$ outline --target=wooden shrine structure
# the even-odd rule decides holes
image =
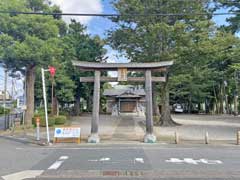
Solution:
[[[166,72],[169,66],[173,65],[173,61],[169,61],[146,63],[102,63],[79,61],[72,61],[73,65],[78,68],[82,71],[94,71],[94,77],[81,77],[79,82],[94,82],[93,105],[92,113],[91,130],[91,134],[88,139],[88,143],[100,143],[100,138],[98,134],[99,124],[99,113],[100,91],[100,82],[116,82],[120,81],[137,82],[145,82],[146,104],[146,133],[144,137],[144,142],[149,143],[153,143],[157,140],[153,133],[153,118],[152,95],[152,82],[165,82],[166,80],[165,76],[161,77],[156,77],[152,76],[152,72]],[[127,77],[127,71],[140,71],[145,73],[145,77]],[[111,77],[101,76],[101,71],[118,71],[118,77]]]

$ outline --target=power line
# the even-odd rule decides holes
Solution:
[[[138,17],[157,16],[205,16],[203,15],[213,16],[232,15],[240,15],[240,12],[229,12],[211,13],[166,13],[142,14],[108,14],[84,13],[58,13],[40,12],[30,12],[12,11],[0,11],[0,14],[5,14],[18,15],[22,14],[23,15],[38,15],[63,16],[88,16],[109,17],[113,17],[132,16]]]

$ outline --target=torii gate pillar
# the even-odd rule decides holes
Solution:
[[[145,73],[145,83],[146,101],[146,133],[144,137],[144,142],[147,143],[152,143],[156,142],[156,137],[153,133],[153,116],[152,99],[152,81],[151,70],[146,70]]]
[[[93,103],[92,117],[91,126],[91,134],[88,139],[88,142],[91,143],[99,143],[100,141],[99,134],[98,136],[99,119],[99,111],[100,93],[100,76],[101,72],[99,70],[95,70],[94,82],[94,86]]]

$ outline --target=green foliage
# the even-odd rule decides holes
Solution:
[[[108,40],[112,47],[121,51],[132,61],[143,62],[174,60],[174,64],[170,71],[169,83],[171,103],[181,102],[191,108],[192,104],[196,104],[208,102],[212,109],[215,104],[223,104],[223,92],[228,94],[230,103],[232,100],[234,89],[236,90],[236,82],[234,83],[234,78],[240,62],[239,45],[240,42],[238,37],[223,28],[219,28],[211,21],[210,16],[131,16],[112,17],[111,20],[117,24],[117,28],[109,32]],[[136,0],[130,1],[124,0],[112,1],[116,11],[120,14],[132,14],[175,13],[179,13],[183,12],[188,13],[211,13],[214,9],[213,4],[203,1],[199,4],[194,1],[160,1],[156,0],[148,1],[140,1]],[[240,17],[229,17],[229,22],[235,21],[235,30],[239,28],[239,22],[234,20]],[[240,8],[237,4],[227,2],[224,6]],[[156,86],[157,91],[163,90],[162,86]],[[163,99],[158,92],[156,100],[159,96]],[[215,1],[217,2],[224,3],[224,1]],[[224,84],[227,84],[226,88]]]
[[[58,116],[48,116],[48,120],[49,126],[59,125],[65,124],[66,120],[67,120],[66,116],[62,115]],[[40,126],[42,127],[46,127],[45,115],[44,112],[40,112],[33,115],[35,116],[32,118],[32,123],[35,127],[36,125],[36,118],[40,118]]]
[[[56,125],[60,125],[65,124],[67,119],[66,116],[60,115],[62,116],[57,116],[53,117],[55,118],[55,123]]]
[[[40,119],[40,127],[46,127],[46,124],[45,115],[41,113],[39,114],[35,114],[33,118],[32,119],[32,123],[35,127],[36,125],[36,118],[39,117]],[[55,125],[55,117],[53,117],[49,116],[48,119],[48,125],[51,126]]]
[[[44,124],[46,123],[42,121],[45,121],[45,114],[43,113],[35,113],[33,118],[32,119],[32,123],[35,127],[36,125],[36,119],[39,118],[40,118],[40,127],[43,122]]]
[[[4,113],[4,107],[0,106],[0,115],[3,115]],[[5,108],[5,114],[9,114],[11,110],[9,108]]]
[[[18,15],[10,16],[6,14],[0,14],[1,33],[0,40],[4,42],[4,46],[1,46],[0,56],[3,60],[7,67],[15,71],[18,70],[23,70],[21,68],[35,65],[48,64],[47,61],[51,60],[56,55],[54,49],[53,51],[55,43],[51,43],[52,39],[56,39],[59,34],[59,25],[61,21],[54,18],[50,16],[22,15]],[[21,10],[28,11],[37,10],[35,11],[46,10],[50,10],[50,7],[44,4],[42,0],[34,1],[26,1],[14,0],[14,6],[6,0],[3,0],[0,6],[1,9],[10,10],[17,7],[17,11]],[[11,6],[8,5],[11,4]]]

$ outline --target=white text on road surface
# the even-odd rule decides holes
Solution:
[[[195,160],[191,158],[185,158],[181,160],[182,159],[176,158],[171,158],[167,160],[164,162],[179,164],[189,164],[198,165],[199,163],[211,165],[223,164],[223,162],[219,160],[213,160],[203,159]]]

